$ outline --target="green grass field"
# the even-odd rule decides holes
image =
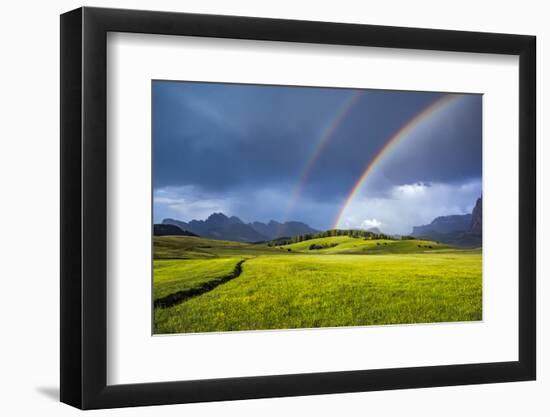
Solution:
[[[416,240],[387,240],[383,239],[377,240],[367,240],[360,238],[354,238],[347,236],[334,236],[309,240],[284,246],[284,248],[290,248],[297,251],[312,253],[331,254],[361,254],[384,253],[416,253],[437,250],[450,249],[450,246],[430,241]],[[309,250],[310,245],[328,246],[325,249]]]
[[[246,244],[180,236],[174,237],[155,237],[154,286],[155,301],[176,292],[191,289],[230,273],[238,262],[243,261],[240,275],[199,295],[168,307],[156,307],[154,313],[154,330],[155,334],[174,333],[376,325],[407,323],[425,323],[482,320],[482,250],[460,250],[434,242],[414,240],[367,240],[345,236],[337,236],[310,240],[283,246],[268,247],[264,244]]]
[[[179,291],[184,291],[199,286],[204,283],[229,274],[234,268],[241,258],[215,258],[213,259],[196,259],[183,261],[177,260],[156,259],[153,264],[154,270],[154,275],[153,279],[154,287],[154,300],[162,298]]]

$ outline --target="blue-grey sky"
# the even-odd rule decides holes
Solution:
[[[297,220],[319,229],[330,228],[354,185],[372,159],[397,131],[445,95],[440,93],[341,89],[186,82],[153,81],[153,157],[154,219],[157,223],[167,216],[184,220],[203,219],[215,211],[240,217],[244,221]],[[451,105],[426,118],[392,148],[375,168],[346,211],[341,224],[350,227],[379,226],[382,230],[393,233],[408,233],[413,225],[431,221],[431,216],[461,213],[470,211],[481,191],[482,159],[482,95],[463,95]],[[325,144],[315,160],[311,160],[321,140]],[[296,193],[297,183],[301,178],[303,182]],[[304,178],[305,166],[309,169]]]

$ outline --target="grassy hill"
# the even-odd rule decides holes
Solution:
[[[154,237],[154,267],[153,296],[155,300],[154,319],[154,333],[169,333],[325,327],[482,320],[482,256],[480,250],[460,250],[447,245],[425,240],[365,239],[361,237],[331,236],[278,246],[224,241],[185,236]],[[156,304],[171,297],[176,302]],[[181,298],[173,297],[183,293]]]
[[[154,259],[204,259],[228,256],[242,256],[247,257],[282,253],[291,254],[296,252],[314,254],[363,254],[420,253],[444,250],[455,250],[455,248],[449,245],[426,240],[391,240],[387,239],[369,240],[347,236],[337,236],[312,239],[286,245],[272,246],[265,244],[254,244],[217,240],[186,236],[160,236],[154,238]],[[310,249],[314,245],[322,248]]]
[[[283,248],[289,248],[295,251],[314,253],[335,254],[365,254],[374,253],[378,254],[391,253],[415,253],[432,251],[454,249],[449,245],[437,243],[433,241],[423,240],[390,240],[386,239],[372,240],[347,236],[334,236],[314,239],[283,246]],[[315,246],[323,248],[314,248]]]
[[[243,264],[243,272],[241,276],[201,296],[169,308],[155,310],[155,333],[168,333],[326,327],[407,323],[420,323],[481,320],[481,269],[480,254],[440,254],[425,254],[370,256],[343,255],[325,256],[321,255],[267,256],[250,259]]]
[[[254,244],[220,240],[209,239],[197,237],[181,236],[165,236],[161,237],[154,237],[154,259],[204,259],[221,257],[242,256],[248,257],[266,254],[281,253],[279,249],[265,245]]]

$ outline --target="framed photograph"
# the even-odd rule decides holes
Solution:
[[[94,8],[83,8],[61,15],[61,401],[82,409],[103,408],[534,380],[536,373],[535,37],[530,36],[288,20]]]

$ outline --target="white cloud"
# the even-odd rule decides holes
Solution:
[[[154,206],[154,213],[155,221],[158,222],[167,217],[174,217],[181,220],[188,221],[194,219],[204,219],[214,212],[218,212],[231,213],[231,208],[229,202],[220,198],[210,198],[206,196],[202,196],[193,186],[186,186],[182,187],[168,187],[155,190],[153,198]]]
[[[398,197],[402,195],[408,197],[420,196],[426,194],[426,189],[431,186],[428,184],[419,182],[419,183],[399,185],[393,188],[391,191],[392,194]]]
[[[404,184],[392,187],[386,195],[371,197],[367,191],[363,190],[362,194],[356,197],[347,208],[340,222],[339,227],[346,228],[368,228],[365,219],[375,219],[384,226],[379,228],[386,233],[409,234],[414,226],[430,223],[435,217],[454,214],[465,214],[471,211],[477,199],[481,194],[481,182],[479,180],[458,184],[432,183],[428,184],[424,183]]]
[[[369,228],[377,228],[381,226],[382,224],[383,223],[374,218],[372,219],[367,219],[363,220],[362,224],[362,228],[368,229]]]

